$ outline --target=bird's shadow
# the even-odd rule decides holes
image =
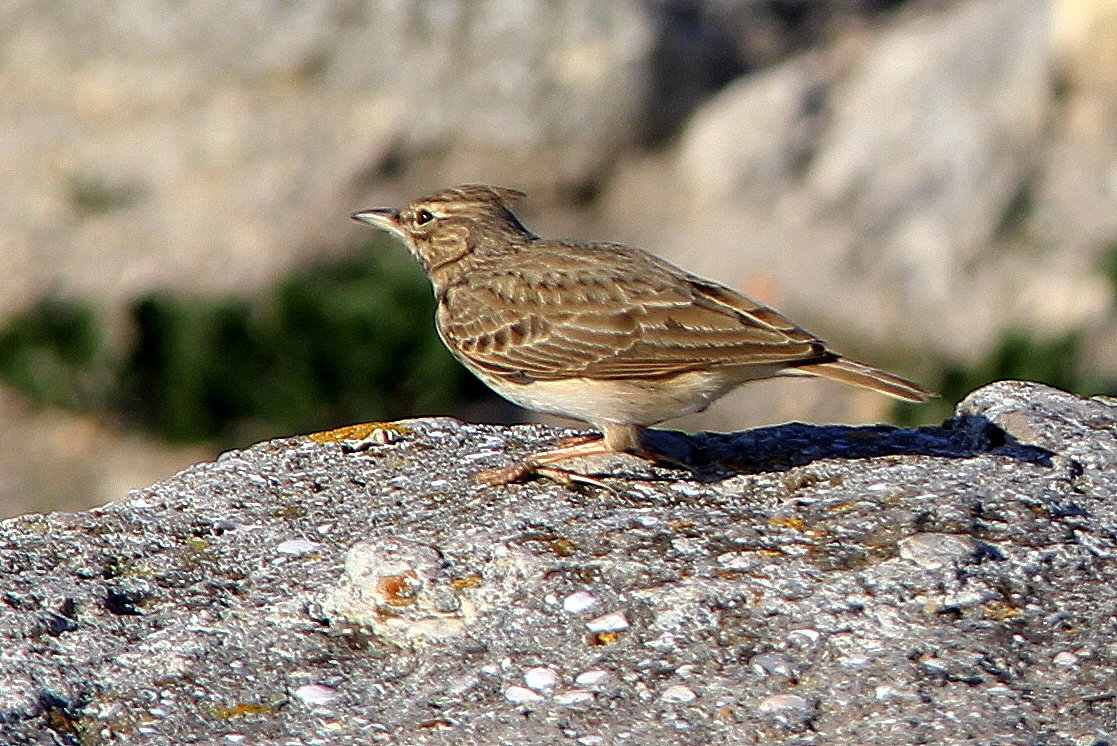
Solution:
[[[730,433],[703,432],[692,434],[669,430],[648,430],[643,435],[642,443],[668,460],[690,467],[701,481],[719,481],[735,474],[784,471],[826,459],[865,459],[899,455],[962,459],[988,454],[995,454],[1021,461],[1049,466],[1054,453],[1043,448],[1018,442],[991,421],[980,415],[965,415],[949,419],[941,425],[907,428],[889,425],[846,426],[791,423]]]

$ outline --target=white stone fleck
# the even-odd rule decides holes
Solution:
[[[321,544],[311,541],[303,539],[290,539],[279,544],[276,548],[277,553],[293,556],[300,556],[316,552],[321,548]]]
[[[442,487],[447,486],[451,483],[445,479],[435,479],[437,480],[432,480],[429,484],[430,487]]]
[[[822,634],[817,630],[809,628],[799,628],[789,632],[787,636],[788,641],[797,645],[812,644],[817,643]]]
[[[665,702],[682,703],[687,703],[695,701],[697,697],[693,690],[684,685],[677,684],[667,687],[662,693],[659,698]]]
[[[337,698],[337,693],[335,689],[321,684],[307,684],[297,688],[294,692],[294,696],[306,704],[314,706],[318,706],[327,705]]]
[[[541,699],[541,695],[529,688],[513,685],[505,689],[504,694],[505,698],[514,703],[520,704],[537,701]]]
[[[575,677],[574,683],[579,686],[593,686],[602,682],[608,678],[610,672],[600,669],[592,669],[584,672]]]
[[[558,683],[558,675],[552,669],[545,667],[535,667],[527,670],[524,674],[524,681],[527,686],[532,689],[541,692],[549,692],[554,690]]]
[[[472,462],[500,455],[501,451],[491,449],[487,449],[462,456],[461,458],[463,461]]]
[[[600,746],[605,742],[604,737],[597,735],[585,735],[576,739],[581,746]]]
[[[705,490],[699,485],[695,483],[685,482],[678,482],[670,484],[670,489],[686,496],[697,496],[702,494]]]
[[[623,613],[613,612],[598,617],[586,623],[586,627],[590,630],[596,632],[600,632],[621,631],[629,628],[629,623],[626,617]]]
[[[238,744],[243,743],[246,739],[246,735],[239,733],[231,733],[225,735],[223,739],[224,743],[231,744]]]
[[[814,705],[805,697],[795,694],[777,694],[766,697],[759,703],[758,708],[761,713],[776,714],[809,713],[814,709]]]
[[[1071,652],[1067,651],[1062,651],[1054,656],[1053,661],[1056,665],[1065,666],[1072,666],[1077,665],[1079,661],[1078,656]]]
[[[949,673],[949,665],[943,660],[939,658],[934,657],[923,660],[922,663],[924,669],[931,673],[938,675],[945,675]]]
[[[968,608],[980,605],[988,601],[998,598],[997,594],[990,591],[972,590],[958,593],[944,595],[941,599],[940,604],[940,608],[949,609],[957,609]]]
[[[559,693],[554,698],[555,702],[562,705],[571,705],[594,700],[595,696],[593,692],[575,689]]]
[[[480,669],[483,673],[491,675],[498,673],[500,669],[498,665],[494,663],[495,664],[488,664],[484,666]]]
[[[398,430],[386,428],[377,428],[372,431],[369,438],[372,442],[378,445],[388,445],[402,440],[403,436]]]
[[[895,700],[904,698],[903,692],[895,686],[889,685],[879,685],[875,687],[874,693],[877,700],[884,701]]]
[[[705,543],[704,539],[691,537],[680,537],[672,540],[671,543],[672,548],[681,555],[690,555],[697,554],[703,551]]]
[[[567,596],[562,603],[564,610],[569,613],[579,613],[588,610],[597,604],[597,598],[592,594],[585,591],[577,591]]]
[[[855,653],[840,659],[840,662],[845,668],[858,669],[865,667],[870,661],[869,656],[861,653]]]

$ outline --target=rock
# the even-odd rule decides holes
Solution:
[[[1117,594],[1117,526],[1114,406],[1035,384],[1004,381],[974,392],[942,428],[783,426],[733,434],[661,435],[677,445],[688,439],[696,474],[655,467],[650,476],[600,475],[613,489],[569,489],[544,480],[489,490],[473,484],[471,474],[540,447],[558,432],[538,425],[503,428],[436,419],[408,421],[411,435],[397,442],[353,444],[290,437],[231,452],[93,512],[22,516],[0,524],[0,740],[12,743],[146,742],[259,743],[280,739],[335,744],[402,743],[730,743],[811,738],[829,744],[1093,742],[1117,737],[1108,705],[1117,651],[1107,631]]]
[[[917,338],[918,353],[976,362],[1008,331],[1023,327],[1042,335],[1066,334],[1111,313],[1113,289],[1082,256],[1073,210],[1062,210],[1057,232],[1031,219],[1031,190],[1058,104],[1053,95],[1049,3],[1026,0],[969,0],[844,38],[730,83],[695,109],[670,152],[624,162],[603,197],[610,222],[606,232],[649,247],[672,260],[773,303],[813,330],[813,313],[828,340],[849,339],[885,349]],[[1101,173],[1056,200],[1090,190],[1090,205],[1113,202],[1112,189],[1100,187]],[[1114,209],[1098,210],[1089,230],[1095,253],[1102,225],[1112,225]],[[1110,169],[1109,146],[1077,150],[1094,153],[1091,174]],[[1045,204],[1035,209],[1047,215],[1061,208]]]

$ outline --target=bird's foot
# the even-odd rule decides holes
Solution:
[[[539,477],[547,478],[564,487],[590,486],[612,491],[612,487],[600,480],[581,473],[551,466],[543,466],[524,460],[502,468],[483,471],[475,475],[474,480],[482,486],[494,487],[527,481]]]
[[[585,485],[611,489],[602,481],[574,471],[558,468],[553,465],[566,459],[613,453],[600,435],[584,435],[564,438],[559,441],[559,447],[534,454],[523,460],[502,468],[483,471],[474,476],[475,481],[484,486],[501,486],[512,483],[525,481],[537,476],[549,478],[564,486]]]

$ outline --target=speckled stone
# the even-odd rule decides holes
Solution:
[[[1036,743],[1054,746],[1115,741],[1113,610],[1117,603],[1117,407],[1034,384],[1003,382],[972,393],[943,428],[843,427],[794,424],[723,435],[657,434],[691,457],[696,474],[663,468],[598,474],[612,489],[569,488],[544,480],[492,489],[474,485],[471,475],[541,447],[560,432],[538,426],[499,428],[433,418],[408,422],[411,436],[361,447],[289,437],[226,454],[101,509],[77,514],[28,515],[0,523],[0,743],[536,744],[787,744]]]

